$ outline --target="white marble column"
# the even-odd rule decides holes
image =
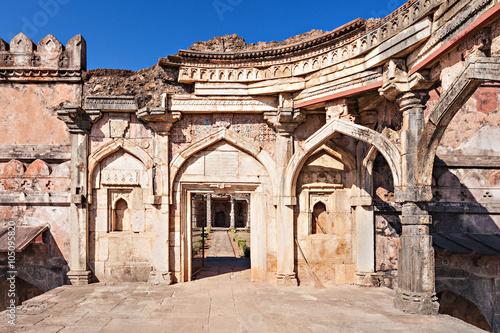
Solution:
[[[230,214],[230,226],[231,228],[235,228],[235,200],[234,198],[230,198],[231,209]]]
[[[209,228],[213,227],[212,226],[212,200],[211,194],[207,194],[206,197],[207,202],[206,211],[206,219],[207,223],[206,227]]]

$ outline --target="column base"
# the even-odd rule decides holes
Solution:
[[[151,271],[149,276],[148,283],[155,285],[168,285],[172,284],[173,281],[171,272],[170,272]]]
[[[79,286],[80,285],[88,285],[91,281],[91,271],[82,271],[70,270],[67,274],[67,276],[71,285]]]
[[[413,314],[432,315],[438,314],[439,310],[439,306],[438,299],[435,293],[421,293],[405,291],[398,288],[396,291],[396,296],[394,302],[394,307],[404,312]]]
[[[356,278],[355,284],[359,286],[372,287],[379,287],[380,285],[379,279],[377,274],[373,272],[356,272],[356,275],[355,280]]]
[[[295,273],[287,274],[283,274],[277,273],[276,276],[276,284],[279,286],[298,286],[298,282],[296,278]]]

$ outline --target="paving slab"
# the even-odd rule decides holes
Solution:
[[[395,309],[392,304],[395,295],[394,291],[386,288],[367,288],[350,285],[332,286],[319,290],[309,286],[293,287],[279,287],[274,285],[250,282],[249,261],[216,257],[206,263],[211,275],[198,275],[193,282],[168,286],[154,286],[144,283],[93,284],[88,286],[66,286],[31,299],[18,308],[17,326],[0,323],[0,333],[9,332],[74,332],[99,333],[114,332],[198,332],[202,333],[221,332],[315,332],[359,332],[421,332],[430,333],[485,332],[460,320],[446,315],[426,316],[406,314]],[[242,280],[236,284],[231,278],[237,276]],[[7,312],[1,312],[0,317],[7,318]],[[227,272],[219,276],[213,272]]]

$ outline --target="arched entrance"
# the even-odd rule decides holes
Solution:
[[[272,204],[273,190],[271,175],[274,171],[273,162],[266,153],[252,143],[230,131],[224,129],[215,137],[195,143],[179,155],[183,160],[179,163],[179,158],[174,158],[172,176],[174,178],[172,198],[174,206],[171,216],[171,225],[178,231],[177,242],[171,245],[171,250],[176,253],[174,261],[176,279],[181,282],[190,281],[199,267],[193,251],[199,232],[197,225],[192,223],[193,212],[198,211],[197,216],[204,215],[203,228],[209,228],[213,232],[244,229],[251,231],[248,241],[250,243],[251,277],[253,281],[264,281],[268,279],[267,266],[269,259],[267,235],[273,229],[274,219],[274,208]],[[203,213],[200,214],[193,197],[201,198],[204,203]],[[196,217],[197,222],[202,217]]]
[[[333,120],[322,127],[299,148],[292,158],[285,173],[284,196],[297,199],[288,201],[294,204],[295,225],[295,237],[302,250],[294,253],[304,253],[305,258],[295,256],[295,267],[299,280],[307,281],[309,275],[306,271],[306,260],[310,264],[322,282],[334,284],[348,284],[353,283],[367,285],[374,283],[375,246],[374,241],[374,220],[372,200],[372,166],[377,152],[381,153],[387,161],[393,176],[393,183],[399,185],[401,177],[399,149],[380,133],[362,126],[342,120]],[[320,228],[317,222],[323,223]]]

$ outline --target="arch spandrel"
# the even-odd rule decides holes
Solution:
[[[291,198],[296,197],[296,183],[298,175],[306,160],[320,148],[325,143],[332,138],[335,133],[340,133],[353,138],[367,143],[375,147],[384,157],[387,161],[392,171],[395,186],[399,186],[401,182],[401,154],[399,149],[383,135],[375,131],[357,124],[336,119],[326,124],[308,139],[304,142],[303,146],[296,151],[289,163],[285,172],[284,185],[284,191],[283,196]]]
[[[95,169],[97,165],[107,157],[115,153],[121,149],[130,154],[138,159],[143,163],[146,170],[150,170],[153,166],[153,159],[144,149],[127,139],[120,138],[110,141],[102,146],[88,158],[88,188],[89,190],[88,201],[90,205],[92,202],[92,184],[93,174]],[[148,174],[152,174],[149,171]]]
[[[244,151],[254,157],[263,165],[271,179],[273,192],[273,196],[278,194],[277,186],[276,167],[274,161],[269,154],[256,144],[232,131],[225,128],[222,128],[216,132],[198,140],[175,156],[170,164],[170,188],[173,189],[174,183],[178,173],[186,161],[197,153],[221,141],[225,141]],[[173,198],[171,192],[170,197],[171,203]]]

